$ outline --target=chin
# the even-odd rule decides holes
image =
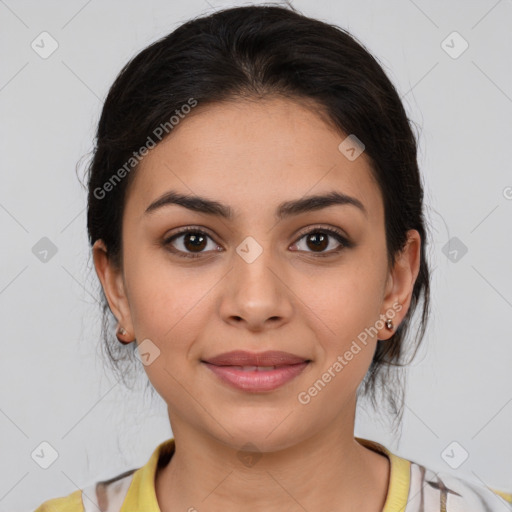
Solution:
[[[281,418],[274,414],[272,415],[264,415],[257,418],[252,418],[245,421],[240,420],[235,422],[225,423],[224,425],[229,434],[224,429],[216,429],[220,435],[220,442],[237,450],[248,444],[253,445],[256,451],[262,452],[273,452],[283,450],[295,445],[304,434],[297,433],[298,437],[291,435],[290,428],[286,421],[280,424],[286,415]]]

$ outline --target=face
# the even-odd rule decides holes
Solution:
[[[95,264],[111,308],[123,327],[143,344],[149,364],[144,366],[150,381],[168,405],[173,432],[175,424],[206,433],[225,444],[238,447],[251,440],[261,451],[282,449],[328,429],[351,423],[357,389],[369,366],[377,344],[393,335],[383,324],[382,314],[394,319],[395,328],[406,314],[419,263],[419,236],[411,231],[411,242],[393,270],[387,267],[383,201],[364,152],[353,161],[337,148],[345,137],[324,122],[318,114],[289,99],[252,100],[210,105],[188,117],[142,160],[127,194],[122,228],[123,249],[122,270],[112,266],[100,242],[95,245]],[[257,382],[231,367],[239,386],[227,382],[204,361],[235,349],[251,352],[284,351],[307,363],[273,370],[265,381],[295,375],[273,388],[258,388]],[[223,206],[225,217],[212,206],[201,211],[172,202],[170,193],[203,198]],[[308,197],[333,195],[349,200],[307,202]]]

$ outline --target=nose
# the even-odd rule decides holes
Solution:
[[[260,331],[270,328],[276,328],[289,321],[293,312],[293,306],[291,298],[293,294],[286,280],[286,272],[280,265],[279,261],[274,257],[270,248],[264,248],[253,239],[239,245],[233,257],[233,266],[223,284],[222,296],[220,312],[223,320],[232,324],[253,331]]]

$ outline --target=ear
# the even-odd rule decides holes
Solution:
[[[134,337],[134,333],[129,304],[126,293],[122,271],[118,266],[114,264],[108,253],[106,246],[102,240],[97,240],[94,244],[92,249],[95,268],[97,274],[108,302],[110,309],[122,327],[126,330],[128,336]]]
[[[414,285],[419,272],[421,257],[421,238],[417,230],[409,230],[407,234],[408,238],[404,248],[397,257],[394,265],[388,276],[385,291],[381,314],[381,318],[385,320],[385,316],[393,321],[393,329],[390,330],[385,327],[378,332],[378,340],[384,340],[388,339],[392,336],[407,313],[411,302]]]

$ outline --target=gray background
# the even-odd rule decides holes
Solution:
[[[144,464],[157,444],[171,435],[163,400],[150,401],[146,393],[125,391],[104,367],[99,350],[99,315],[96,278],[91,269],[85,226],[85,191],[81,188],[74,169],[83,175],[103,99],[121,67],[137,52],[190,17],[229,5],[233,2],[195,0],[187,3],[166,0],[128,1],[73,0],[65,2],[0,0],[1,46],[0,96],[1,146],[0,226],[1,230],[0,307],[2,339],[0,363],[0,511],[28,510],[46,499],[67,494],[94,481]],[[512,100],[512,1],[360,1],[295,0],[293,4],[303,12],[349,29],[380,61],[401,93],[409,115],[417,126],[420,140],[420,163],[425,180],[428,215],[433,238],[429,253],[432,268],[433,312],[424,346],[410,369],[402,436],[399,443],[385,423],[361,409],[355,434],[381,442],[400,455],[435,469],[454,473],[477,482],[512,491],[512,394],[510,321],[512,310],[511,234],[512,178],[510,159]],[[45,441],[55,448],[59,456],[47,470],[40,467],[30,455]],[[45,30],[59,43],[56,51],[44,60],[30,45]],[[43,236],[51,240],[58,252],[44,255],[45,243]],[[451,32],[457,31],[470,46],[460,55],[464,42]],[[470,456],[461,465],[465,449]]]

